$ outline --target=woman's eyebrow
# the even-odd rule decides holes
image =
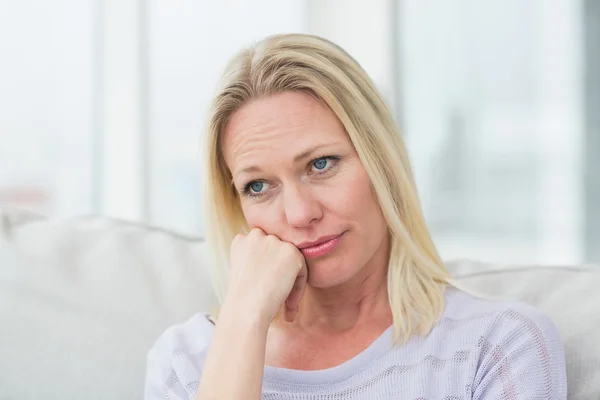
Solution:
[[[308,150],[303,151],[294,157],[294,162],[296,163],[303,160],[308,158],[316,152],[321,149],[335,145],[336,143],[328,143],[322,144],[306,149]],[[241,174],[247,173],[251,173],[262,172],[262,168],[256,165],[251,165],[245,167],[242,169],[235,172],[234,177]]]
[[[261,172],[262,170],[261,168],[255,165],[251,165],[244,168],[233,173],[231,178],[232,184],[234,183],[237,176],[242,174],[249,173]]]
[[[318,150],[322,149],[336,144],[337,143],[326,143],[328,144],[323,144],[315,146],[304,151],[294,157],[294,162],[298,162],[307,158],[308,158],[314,153]]]

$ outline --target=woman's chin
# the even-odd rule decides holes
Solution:
[[[310,262],[307,264],[308,270],[308,284],[312,287],[322,289],[324,289],[337,286],[349,280],[352,274],[348,270],[341,268],[333,263],[324,261],[320,262]]]

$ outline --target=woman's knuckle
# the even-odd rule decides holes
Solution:
[[[270,234],[270,235],[265,236],[267,237],[265,238],[271,243],[279,241],[279,239],[275,236]]]
[[[298,251],[295,245],[286,242],[284,245],[285,250],[288,255],[295,255],[297,252]]]

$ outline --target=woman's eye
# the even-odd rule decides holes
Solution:
[[[242,193],[244,193],[243,194],[251,197],[255,197],[263,195],[265,191],[268,187],[269,186],[266,182],[260,181],[253,181],[244,186]]]
[[[313,166],[318,170],[322,170],[326,168],[328,160],[325,158],[321,158],[319,159],[318,159],[313,162]]]
[[[310,165],[313,170],[319,174],[325,173],[333,169],[339,160],[339,157],[335,156],[325,156],[313,160]]]
[[[261,192],[264,187],[264,182],[256,181],[251,183],[250,182],[249,188],[252,192],[256,193]]]

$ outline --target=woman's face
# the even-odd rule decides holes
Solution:
[[[284,93],[251,101],[235,112],[224,130],[222,150],[236,189],[239,194],[243,212],[249,226],[258,228],[298,247],[306,258],[310,286],[323,288],[337,285],[349,280],[369,265],[387,263],[387,227],[368,176],[343,126],[329,109],[308,95],[297,92]]]

